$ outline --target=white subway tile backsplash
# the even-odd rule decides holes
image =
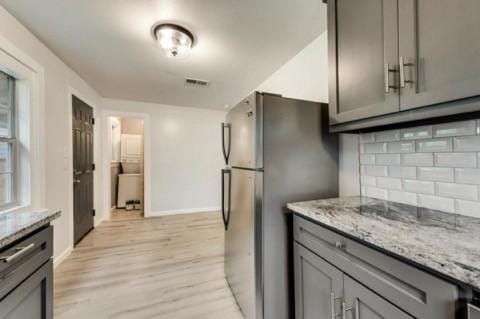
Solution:
[[[390,177],[400,178],[405,179],[415,179],[416,177],[416,167],[415,167],[396,166],[398,167],[388,167],[388,171],[387,175]]]
[[[435,166],[444,167],[456,167],[477,168],[477,157],[475,153],[437,153],[434,157],[434,162]]]
[[[455,200],[453,199],[435,196],[419,194],[418,197],[418,206],[437,210],[453,213],[455,209]]]
[[[454,198],[459,199],[474,200],[478,200],[478,186],[474,185],[470,185],[450,183],[437,182],[436,187],[436,195]]]
[[[378,165],[400,165],[400,154],[379,154],[375,155],[375,164]]]
[[[454,169],[452,168],[429,167],[418,167],[417,170],[417,176],[418,180],[433,181],[454,182],[455,178]]]
[[[369,197],[381,199],[386,200],[388,200],[388,191],[380,188],[372,187],[365,187],[365,195]]]
[[[480,169],[460,168],[456,168],[455,171],[455,181],[458,183],[471,184],[475,184],[480,185]]]
[[[402,203],[416,206],[417,204],[417,195],[416,193],[412,193],[399,191],[393,190],[389,190],[388,193],[388,197],[390,201]]]
[[[471,216],[480,218],[480,119],[473,120],[385,131],[364,134],[360,134],[361,191],[362,195],[413,205]]]
[[[415,142],[413,141],[400,141],[398,142],[388,142],[387,145],[387,149],[388,153],[411,153],[415,152]]]
[[[438,138],[436,139],[429,139],[416,141],[416,152],[452,152],[453,150],[453,138]]]
[[[378,177],[377,180],[377,187],[380,188],[392,190],[401,190],[402,186],[401,180],[400,179],[384,177]]]
[[[363,148],[363,152],[368,154],[381,153],[386,153],[386,143],[375,143],[371,144],[363,144],[362,143],[361,148]]]
[[[361,134],[360,137],[360,143],[373,143],[374,141],[374,134],[372,133],[368,133],[364,134]]]
[[[365,165],[374,165],[375,163],[375,155],[371,154],[361,154],[360,157],[360,164]]]
[[[480,202],[476,201],[456,200],[455,203],[455,212],[459,214],[477,218],[480,218]]]
[[[474,151],[480,151],[480,136],[465,136],[461,137],[455,137],[454,140],[454,148],[455,152]]]
[[[411,154],[401,154],[401,164],[405,166],[433,166],[433,154],[431,153],[413,153]]]
[[[393,130],[389,131],[386,131],[374,133],[374,138],[375,142],[383,142],[396,141],[400,140],[400,131],[398,130]]]
[[[403,129],[400,132],[400,138],[403,140],[408,140],[421,139],[430,138],[433,136],[432,131],[432,126],[421,126],[423,127],[418,127]]]
[[[361,176],[361,185],[364,186],[376,186],[376,178],[371,176]]]
[[[434,182],[429,181],[407,180],[403,180],[403,189],[409,192],[417,193],[422,194],[434,194],[435,190],[435,186]]]
[[[436,137],[459,136],[472,135],[476,135],[476,124],[474,120],[469,121],[457,122],[435,125],[433,127],[433,136]]]
[[[385,166],[379,166],[369,165],[365,165],[365,175],[372,176],[386,176],[387,174],[387,167]]]

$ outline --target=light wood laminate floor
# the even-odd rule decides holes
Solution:
[[[115,211],[111,221],[104,222],[87,236],[74,250],[72,254],[55,270],[54,301],[55,319],[116,319],[165,318],[185,319],[189,318],[202,319],[243,319],[224,278],[223,265],[223,231],[220,213],[209,213],[182,215],[145,219],[138,213]]]

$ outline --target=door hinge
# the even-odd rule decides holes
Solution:
[[[93,162],[92,166],[92,170],[95,171],[96,167],[96,166]]]
[[[91,124],[94,125],[95,123],[95,118],[92,118],[91,120]]]
[[[96,210],[94,208],[92,211],[92,214],[95,218],[96,214]]]
[[[323,3],[328,4],[328,0],[322,0]]]

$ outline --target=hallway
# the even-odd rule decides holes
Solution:
[[[111,221],[105,221],[93,231],[77,246],[73,252],[55,271],[54,288],[55,319],[108,319],[166,318],[185,319],[189,318],[202,319],[224,318],[229,319],[243,319],[224,278],[223,267],[223,231],[220,213],[209,213],[180,215],[149,219],[144,219],[139,213],[123,212],[114,212]]]

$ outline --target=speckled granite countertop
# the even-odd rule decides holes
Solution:
[[[480,289],[480,219],[468,217],[417,207],[364,197],[347,197],[287,204],[288,208],[296,213],[307,217],[319,223],[340,231],[360,240],[412,261],[422,266],[426,267],[453,279]]]
[[[43,226],[48,224],[53,220],[59,217],[62,213],[58,210],[40,210],[42,211],[15,213],[8,213],[0,214],[0,249]]]

